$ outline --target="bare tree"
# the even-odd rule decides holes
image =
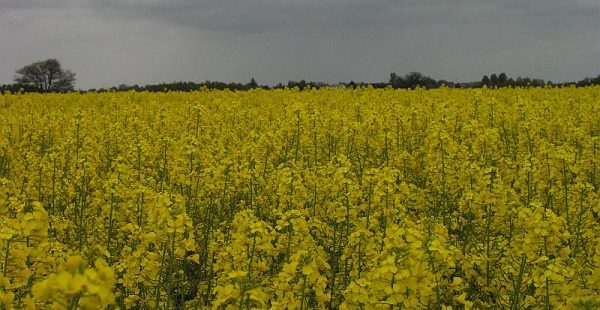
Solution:
[[[37,61],[18,70],[14,79],[16,83],[32,86],[43,92],[64,92],[74,90],[75,74],[68,70],[63,70],[58,60],[54,59],[49,59],[42,61]]]

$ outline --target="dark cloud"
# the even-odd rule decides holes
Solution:
[[[302,78],[333,82],[349,80],[384,81],[390,72],[420,71],[431,76],[452,80],[476,80],[492,71],[504,71],[513,76],[524,75],[559,81],[577,79],[600,73],[600,17],[598,0],[537,0],[525,1],[459,0],[453,1],[431,0],[304,0],[62,0],[44,1],[22,0],[0,0],[0,82],[9,82],[16,68],[35,60],[56,57],[78,74],[78,86],[83,87],[107,86],[122,83],[148,83],[177,80],[206,80],[245,81],[254,76],[261,82],[271,83]]]
[[[116,1],[108,0],[94,2],[91,6],[97,13],[113,19],[132,18],[152,19],[171,24],[184,26],[204,30],[242,34],[249,33],[254,33],[293,28],[316,29],[324,27],[337,27],[349,29],[365,26],[374,26],[392,22],[396,18],[390,14],[390,10],[398,6],[392,1],[382,0],[360,1],[288,1],[220,0],[198,1],[185,0],[167,1]]]
[[[2,0],[0,3],[0,10],[5,10],[28,9],[37,9],[44,8],[42,9],[62,8],[67,6],[68,2],[63,0],[51,1],[46,1],[24,0]]]

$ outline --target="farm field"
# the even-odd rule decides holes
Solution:
[[[199,91],[190,93],[12,94],[0,96],[0,301],[5,308],[54,309],[374,309],[597,309],[600,303],[600,87],[570,88],[393,90],[368,88],[304,90]]]

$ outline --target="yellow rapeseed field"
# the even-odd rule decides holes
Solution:
[[[194,93],[9,94],[0,96],[0,302],[4,309],[375,309],[597,309],[600,305],[600,88],[575,88],[391,90],[385,89],[255,90],[244,92],[202,90]]]

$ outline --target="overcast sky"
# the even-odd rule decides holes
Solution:
[[[406,73],[418,71],[435,78],[453,81],[474,81],[491,72],[505,72],[510,76],[530,76],[555,81],[575,80],[600,74],[600,0],[592,0],[268,0],[0,0],[0,83],[10,83],[17,68],[37,60],[55,58],[77,74],[77,88],[103,87],[121,84],[143,84],[174,81],[196,81],[213,80],[246,82],[253,76],[260,83],[272,83],[303,79],[328,82],[347,81],[387,81],[390,72]]]

